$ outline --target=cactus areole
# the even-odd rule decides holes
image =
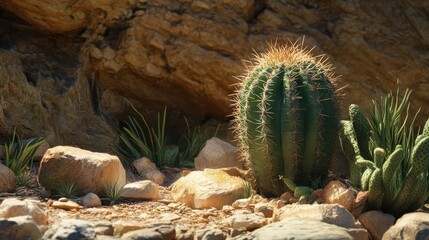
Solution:
[[[329,67],[321,57],[313,57],[310,52],[300,45],[295,44],[291,46],[271,46],[268,52],[258,56],[248,70],[242,80],[236,95],[235,108],[235,117],[236,133],[243,159],[253,173],[259,192],[267,196],[275,196],[284,192],[285,188],[278,176],[283,176],[301,185],[309,185],[311,181],[327,175],[339,126],[339,110],[336,92],[332,81],[333,77]]]

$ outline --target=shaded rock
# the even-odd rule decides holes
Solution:
[[[231,227],[235,229],[245,229],[249,231],[252,231],[268,224],[268,219],[266,218],[261,214],[252,213],[250,214],[236,214],[232,216],[228,219],[228,223],[229,222]]]
[[[162,172],[158,170],[156,166],[149,158],[144,157],[133,161],[132,165],[138,173],[140,177],[146,180],[150,180],[158,184],[158,185],[162,185],[163,184],[165,180],[165,176]]]
[[[50,144],[46,141],[44,141],[37,149],[33,157],[34,160],[40,161],[43,157],[47,150],[51,148]]]
[[[257,203],[254,207],[254,212],[257,213],[261,213],[267,218],[271,218],[273,214],[273,207],[272,207],[267,203]]]
[[[298,217],[303,219],[312,220],[323,222],[336,225],[341,227],[348,228],[355,228],[355,220],[351,213],[346,210],[343,206],[336,204],[331,204],[309,205],[305,204],[303,205],[287,205],[281,208],[274,210],[273,219],[274,221],[278,221],[292,217]]]
[[[373,240],[381,240],[385,232],[393,225],[395,221],[395,217],[389,214],[386,214],[380,211],[369,211],[360,215],[358,219],[371,235]]]
[[[384,240],[404,240],[408,239],[419,240],[429,240],[429,212],[415,212],[413,213],[409,213],[404,215],[398,219],[396,223],[385,232],[382,238]]]
[[[41,239],[42,235],[37,225],[31,216],[17,216],[19,217],[14,217],[7,219],[0,219],[0,239],[27,239],[36,240]]]
[[[107,221],[101,221],[99,222],[94,223],[94,229],[97,235],[97,236],[102,235],[113,236],[114,234],[114,229],[113,224]]]
[[[7,192],[13,192],[15,191],[16,183],[16,177],[13,171],[4,165],[0,163],[0,193]]]
[[[125,234],[121,237],[121,240],[171,240],[175,238],[175,230],[174,226],[170,223],[152,223],[154,224],[149,224],[144,227],[143,229],[129,232]]]
[[[48,217],[46,213],[42,208],[40,203],[36,203],[35,201],[27,200],[22,201],[14,198],[8,198],[3,201],[0,206],[0,217],[5,218],[10,218],[19,216],[23,216],[30,215],[36,223],[44,225],[48,223]]]
[[[156,200],[160,198],[160,194],[158,190],[158,185],[155,183],[149,180],[144,180],[142,181],[135,182],[133,183],[129,183],[124,186],[122,190],[121,197],[126,198],[132,199],[151,200]]]
[[[345,228],[317,221],[292,217],[281,220],[283,221],[273,223],[256,230],[252,234],[255,240],[264,240],[268,239],[273,240],[319,240],[353,240],[353,237],[347,232]]]
[[[83,196],[81,201],[83,206],[86,207],[97,207],[102,205],[101,199],[95,194],[93,193],[88,193],[84,197]]]
[[[44,233],[43,238],[45,239],[96,239],[96,232],[92,223],[86,221],[75,219],[66,219],[54,225]]]
[[[80,209],[83,208],[82,206],[77,203],[73,201],[67,200],[69,201],[53,201],[50,203],[50,207],[59,209],[68,210]]]
[[[339,181],[332,181],[327,184],[323,190],[323,202],[327,204],[338,204],[344,206],[349,212],[353,212],[355,208],[354,203],[355,205],[355,200],[357,195],[357,191],[353,189],[348,187],[343,183]]]
[[[200,240],[225,240],[226,238],[226,234],[222,232],[222,230],[215,228],[204,228],[206,229],[202,229],[196,230],[195,237],[195,239]]]
[[[237,209],[244,208],[248,208],[250,206],[251,200],[250,198],[245,198],[241,199],[238,199],[231,204],[231,206]]]
[[[358,218],[359,216],[365,208],[367,204],[368,192],[369,191],[359,191],[355,200],[354,206],[355,208],[352,213],[355,218]]]
[[[130,220],[117,220],[112,224],[114,228],[116,233],[122,235],[129,232],[142,229],[145,228],[145,223],[140,221]]]
[[[221,210],[224,205],[231,205],[236,200],[242,197],[244,192],[243,183],[243,179],[236,177],[232,177],[223,171],[214,169],[206,169],[203,171],[194,171],[186,176],[181,178],[177,181],[174,184],[171,191],[172,197],[175,201],[181,202],[193,208],[207,208],[214,207]]]
[[[92,152],[78,148],[66,146],[58,146],[48,150],[41,161],[38,174],[38,182],[44,187],[49,190],[56,190],[61,184],[68,183],[72,183],[76,188],[79,195],[84,195],[91,192],[100,195],[104,193],[104,187],[114,185],[121,187],[125,184],[125,171],[118,157],[109,154]]]
[[[204,170],[205,168],[209,168],[213,169],[220,168],[232,167],[243,168],[243,164],[239,161],[239,157],[237,151],[238,149],[232,145],[218,138],[214,137],[209,139],[194,161],[196,170]]]

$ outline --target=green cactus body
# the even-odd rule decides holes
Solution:
[[[369,181],[373,172],[374,172],[374,169],[371,168],[367,168],[363,173],[361,179],[361,189],[364,190],[368,190],[369,185]]]
[[[426,123],[423,129],[422,134],[417,137],[415,143],[416,144],[417,144],[424,138],[429,136],[429,118],[426,122]]]
[[[370,132],[370,125],[364,114],[358,105],[354,104],[351,104],[349,108],[349,113],[350,119],[353,125],[354,130],[356,134],[357,141],[361,155],[364,159],[371,159],[371,155],[369,150]]]
[[[285,189],[278,177],[280,175],[302,185],[308,185],[311,179],[327,175],[338,126],[338,109],[334,86],[331,82],[329,70],[303,50],[294,47],[274,49],[258,58],[258,65],[250,69],[242,84],[241,89],[237,95],[236,108],[236,130],[241,147],[242,155],[253,173],[260,193],[267,196],[273,196],[281,194]]]
[[[383,166],[384,160],[386,153],[383,148],[375,148],[374,151],[374,160],[376,167],[381,169]]]
[[[378,167],[374,172],[373,172],[369,181],[368,202],[371,208],[378,209],[379,209],[382,203],[384,191],[383,186],[381,171]]]
[[[349,162],[350,176],[351,183],[355,186],[359,186],[359,182],[361,177],[361,172],[360,167],[355,164],[360,158],[360,153],[352,123],[351,121],[342,120],[340,127],[339,137],[341,147],[345,155]]]
[[[390,206],[393,202],[399,192],[400,185],[398,183],[399,173],[397,170],[400,166],[401,163],[404,158],[404,152],[401,146],[399,144],[393,153],[391,154],[383,165],[382,172],[383,185],[385,190],[385,196],[383,204],[384,207]]]

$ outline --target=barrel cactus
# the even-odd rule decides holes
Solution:
[[[300,185],[309,185],[311,180],[326,176],[328,171],[335,141],[338,140],[339,110],[336,92],[333,82],[334,78],[329,66],[321,57],[313,57],[309,51],[297,44],[290,46],[271,46],[269,51],[257,57],[249,67],[239,86],[236,96],[235,107],[235,116],[236,134],[244,161],[252,172],[258,189],[261,194],[268,196],[275,196],[284,192],[285,187],[278,177],[282,176],[295,182]]]
[[[374,101],[374,107],[371,111],[371,116],[369,121],[358,106],[353,104],[349,108],[350,121],[341,121],[340,134],[340,141],[343,151],[350,162],[350,182],[355,186],[368,191],[368,204],[371,209],[378,209],[399,216],[407,212],[413,211],[423,206],[429,196],[429,119],[421,134],[414,140],[413,123],[409,128],[405,128],[408,117],[407,103],[411,92],[407,90],[402,100],[390,93],[378,103]],[[405,118],[401,113],[406,113]]]

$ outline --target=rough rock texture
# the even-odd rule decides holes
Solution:
[[[158,170],[155,164],[148,158],[144,157],[133,161],[132,165],[136,170],[140,177],[145,180],[150,180],[158,184],[158,185],[162,185],[163,184],[165,180],[165,176],[162,172]]]
[[[171,193],[173,199],[178,202],[181,202],[193,208],[207,208],[214,207],[221,210],[224,205],[230,205],[238,199],[243,197],[244,193],[243,182],[242,178],[230,176],[222,170],[214,169],[206,169],[203,171],[194,171],[175,182],[172,188]]]
[[[4,165],[0,163],[0,193],[7,192],[12,192],[15,190],[16,184],[16,177],[13,171]]]
[[[346,208],[349,212],[353,212],[355,208],[355,200],[357,196],[358,192],[350,187],[349,189],[344,183],[343,183],[339,181],[332,181],[327,184],[323,190],[323,202],[329,204],[337,204],[341,205]]]
[[[0,239],[27,239],[36,240],[41,239],[42,235],[38,227],[37,223],[33,220],[31,216],[20,216],[7,219],[0,219]]]
[[[100,195],[104,193],[105,187],[110,186],[116,186],[121,187],[125,185],[125,171],[118,157],[109,154],[93,152],[74,147],[64,146],[58,146],[48,150],[41,161],[38,174],[38,181],[43,187],[49,190],[56,190],[61,184],[72,183],[76,188],[79,195],[82,196],[88,193],[94,193]]]
[[[130,99],[140,109],[161,108],[165,105],[197,115],[222,117],[231,112],[229,97],[237,80],[233,77],[243,74],[244,69],[240,60],[252,57],[253,49],[260,52],[268,41],[286,42],[288,38],[294,41],[299,37],[306,36],[306,45],[315,46],[315,54],[326,53],[341,78],[339,86],[349,85],[343,92],[347,94],[342,107],[347,108],[349,103],[360,103],[365,110],[375,93],[395,88],[395,81],[400,78],[403,88],[412,87],[414,91],[412,101],[415,109],[429,100],[428,54],[429,38],[429,7],[426,1],[412,0],[388,2],[382,1],[372,1],[363,3],[359,1],[275,0],[245,0],[241,1],[189,0],[172,1],[164,0],[119,0],[57,1],[53,3],[49,0],[9,0],[0,2],[0,96],[0,137],[9,136],[14,126],[18,127],[18,132],[26,136],[42,135],[47,136],[50,144],[75,145],[97,151],[112,151],[116,137],[111,125],[130,108],[124,98]],[[418,122],[422,123],[429,115],[429,108],[423,108]]]
[[[9,218],[21,216],[27,216],[27,215],[31,216],[34,221],[38,224],[42,224],[43,225],[48,223],[48,217],[46,213],[40,205],[40,203],[29,200],[22,201],[14,198],[8,198],[3,201],[0,206],[0,218]]]
[[[243,168],[243,165],[240,161],[238,152],[238,148],[218,138],[214,137],[207,141],[205,145],[197,156],[194,161],[196,170],[203,170],[206,168],[213,168],[211,169],[220,168],[228,168],[232,167]]]
[[[74,219],[66,219],[51,227],[44,235],[44,239],[95,239],[96,234],[93,223],[87,222],[82,220]]]
[[[385,232],[382,239],[385,240],[403,240],[408,239],[423,240],[427,240],[429,235],[429,212],[415,212],[406,214],[399,218],[395,224]]]
[[[123,188],[122,191],[121,196],[124,198],[136,199],[147,200],[157,200],[160,198],[160,194],[158,190],[159,186],[155,183],[149,180],[142,180],[144,181],[140,181],[126,184]]]
[[[381,240],[385,232],[393,225],[395,221],[395,217],[389,214],[386,214],[380,211],[369,211],[360,215],[358,219],[362,224],[369,232],[374,240]]]

